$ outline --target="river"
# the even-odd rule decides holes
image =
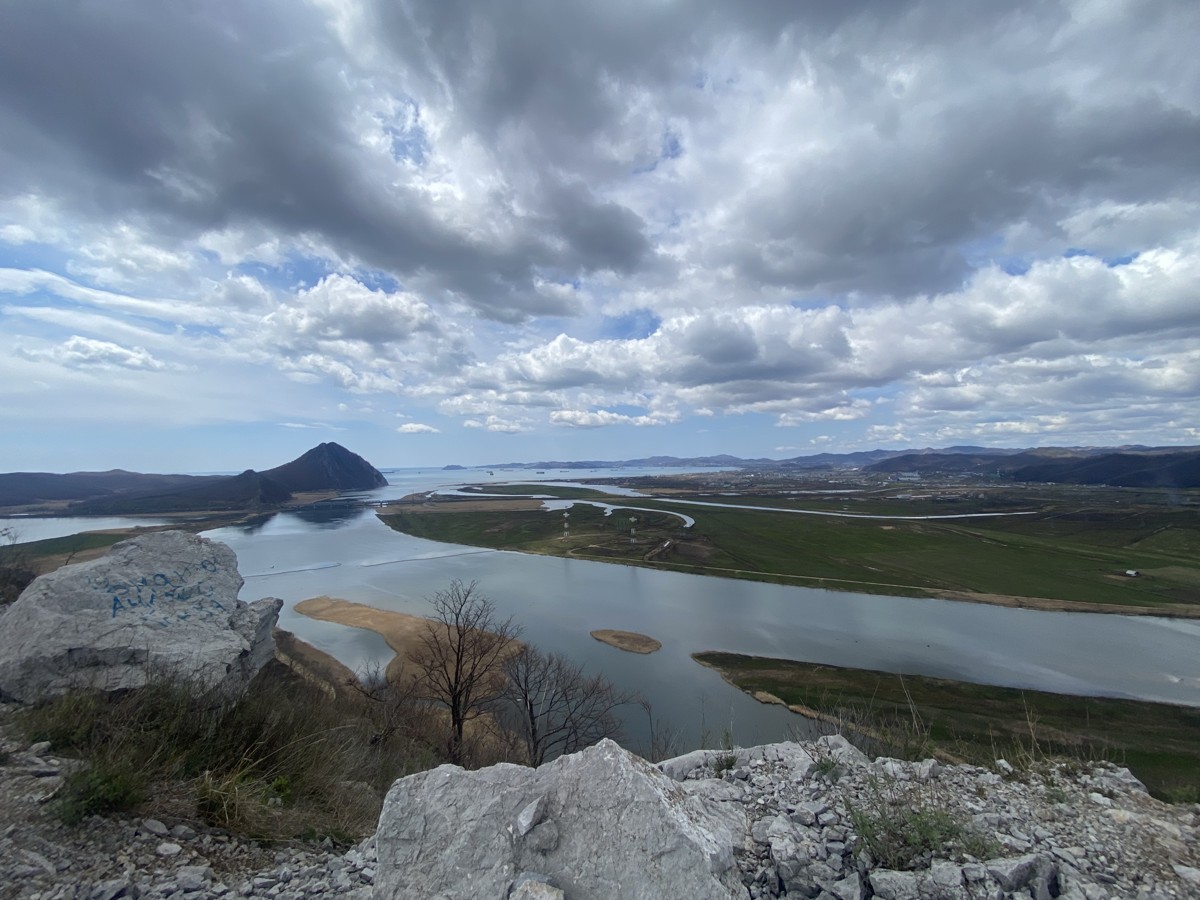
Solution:
[[[801,719],[781,709],[753,701],[689,658],[697,650],[722,650],[1070,693],[1136,698],[1200,706],[1200,621],[1025,610],[950,601],[866,595],[690,575],[588,561],[526,555],[432,542],[393,532],[368,508],[278,513],[254,525],[219,528],[205,534],[234,548],[245,580],[242,599],[276,596],[286,600],[279,624],[355,668],[391,657],[382,639],[372,633],[303,617],[292,610],[298,600],[324,594],[407,613],[426,613],[426,597],[455,579],[477,581],[499,610],[522,625],[525,638],[547,651],[558,651],[626,688],[641,691],[656,713],[680,731],[682,749],[721,739],[727,729],[741,745],[783,739]],[[543,480],[552,473],[419,470],[387,471],[392,486],[363,495],[375,499],[395,499],[415,490],[448,489],[465,482]],[[662,641],[663,649],[648,656],[626,653],[593,640],[588,633],[602,627],[642,632]],[[625,718],[635,749],[645,740],[645,715],[637,710]]]

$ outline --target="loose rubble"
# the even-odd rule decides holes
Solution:
[[[998,762],[993,769],[869,759],[836,735],[805,744],[786,743],[733,751],[699,751],[652,767],[618,749],[603,765],[589,762],[602,754],[579,754],[558,767],[571,770],[574,785],[594,775],[596,794],[616,796],[627,788],[604,780],[635,773],[678,810],[691,810],[686,823],[657,818],[643,807],[655,800],[640,793],[637,803],[659,829],[657,846],[673,841],[672,828],[701,829],[732,853],[726,895],[741,898],[805,897],[820,900],[937,900],[959,898],[1034,900],[1057,897],[1078,900],[1200,898],[1200,805],[1170,806],[1153,800],[1128,770],[1105,764],[1092,767],[1048,766],[1035,772],[1018,772]],[[379,886],[379,871],[396,862],[394,836],[385,829],[347,850],[325,844],[267,846],[191,821],[126,817],[92,818],[72,827],[56,822],[49,802],[76,761],[58,757],[46,743],[23,746],[4,725],[10,706],[0,708],[0,898],[115,900],[119,898],[276,898],[345,897],[560,900],[644,896],[690,898],[690,891],[613,885],[599,874],[628,864],[612,855],[638,852],[626,838],[635,831],[624,809],[590,806],[589,871],[577,857],[574,872],[556,872],[553,848],[571,842],[574,810],[556,805],[550,765],[535,771],[508,765],[473,773],[442,766],[436,779],[444,784],[461,776],[478,787],[503,769],[538,795],[504,808],[505,823],[498,843],[523,841],[522,867],[498,891],[430,890],[433,885]],[[957,817],[995,852],[982,859],[965,854],[925,859],[913,872],[883,868],[865,852],[850,811],[873,808],[882,797],[902,797],[912,810],[941,809]],[[419,847],[443,870],[461,863],[446,846]],[[459,807],[461,828],[480,828],[471,810]],[[437,790],[422,802],[437,804]]]
[[[1200,898],[1200,834],[1200,804],[1173,806],[1154,800],[1129,770],[1106,763],[1084,768],[1069,764],[1048,765],[1024,774],[998,759],[995,769],[882,759],[870,761],[839,735],[804,744],[783,744],[728,752],[700,751],[659,766],[694,794],[750,812],[749,834],[737,850],[738,866],[750,898],[803,897],[825,900],[938,900],[954,898],[997,898],[1090,900]],[[873,810],[889,798],[902,799],[909,810],[943,810],[956,817],[995,852],[987,858],[930,859],[917,871],[897,871],[879,867],[865,854],[852,822],[851,809]]]

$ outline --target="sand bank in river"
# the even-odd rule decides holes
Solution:
[[[379,609],[345,600],[326,596],[320,596],[301,601],[294,606],[296,611],[311,618],[368,630],[380,635],[395,654],[395,658],[387,665],[387,671],[390,676],[398,673],[403,661],[409,658],[421,645],[421,637],[431,620],[420,616]]]
[[[589,632],[593,638],[609,645],[625,651],[643,654],[649,654],[661,649],[661,642],[644,634],[608,629],[602,629]]]

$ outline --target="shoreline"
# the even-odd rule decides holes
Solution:
[[[434,620],[415,615],[379,609],[347,600],[322,595],[297,602],[292,609],[309,618],[370,631],[382,637],[394,654],[385,667],[386,676],[391,680],[402,675],[405,662],[421,645],[420,636],[428,624]]]

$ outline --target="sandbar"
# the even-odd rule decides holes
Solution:
[[[643,634],[632,632],[608,629],[600,629],[589,632],[591,636],[597,640],[622,650],[642,654],[649,654],[661,649],[661,642],[653,638]]]
[[[421,637],[432,620],[420,616],[393,611],[377,609],[366,605],[327,596],[319,596],[301,601],[294,606],[295,611],[311,618],[369,630],[381,636],[395,655],[386,668],[389,677],[398,675],[404,661],[421,647]]]

